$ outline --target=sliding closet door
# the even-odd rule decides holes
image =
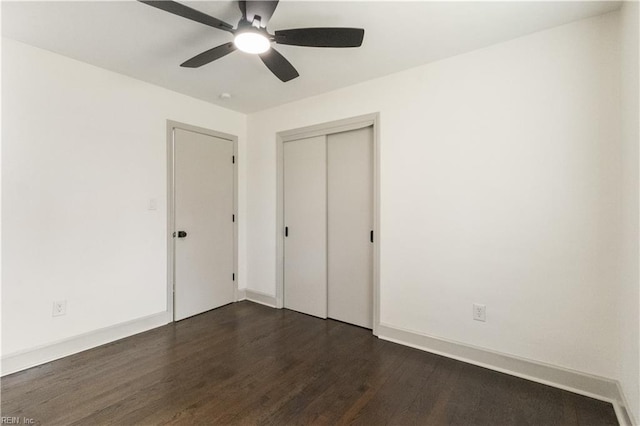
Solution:
[[[284,220],[285,226],[284,251],[284,306],[289,309],[324,318],[327,316],[327,208],[327,174],[326,137],[322,136],[284,143]]]
[[[373,247],[371,230],[373,230],[373,130],[371,126],[361,129],[327,136],[328,221],[328,317],[372,329],[373,283]]]

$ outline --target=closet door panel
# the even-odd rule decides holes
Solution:
[[[327,317],[327,174],[326,136],[321,136],[284,143],[284,219],[286,232],[284,240],[284,307],[293,310],[323,318]]]
[[[371,241],[371,232],[373,228],[373,135],[372,126],[361,129],[327,136],[328,227],[328,317],[372,329],[373,281],[373,245]]]

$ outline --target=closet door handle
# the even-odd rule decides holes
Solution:
[[[372,229],[370,232],[370,242],[373,243],[374,241],[374,232]]]
[[[288,237],[288,227],[285,227],[285,237]]]

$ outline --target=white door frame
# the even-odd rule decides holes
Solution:
[[[238,190],[238,169],[237,164],[238,160],[237,149],[238,140],[237,136],[187,124],[167,119],[167,238],[167,311],[171,320],[175,322],[174,313],[175,279],[175,239],[173,235],[175,224],[175,173],[174,140],[175,128],[202,134],[233,142],[233,159],[228,160],[234,162],[233,185],[233,211],[234,216],[233,229],[234,287],[234,302],[238,300],[238,216],[237,212]]]
[[[365,115],[286,131],[276,133],[277,176],[276,241],[276,307],[280,309],[284,306],[283,300],[284,288],[284,157],[284,143],[306,138],[354,130],[370,126],[373,126],[373,170],[374,174],[373,183],[373,223],[374,237],[373,260],[373,334],[377,336],[380,322],[380,269],[379,264],[380,242],[380,155],[379,132],[379,112]]]

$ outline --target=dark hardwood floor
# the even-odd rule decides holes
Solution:
[[[34,424],[58,425],[255,424],[282,425],[308,424],[409,425],[602,425],[618,424],[610,404],[457,361],[377,339],[367,330],[330,320],[325,321],[287,310],[277,310],[248,302],[240,302],[185,320],[5,377],[1,384],[2,416],[18,416],[34,419]]]

